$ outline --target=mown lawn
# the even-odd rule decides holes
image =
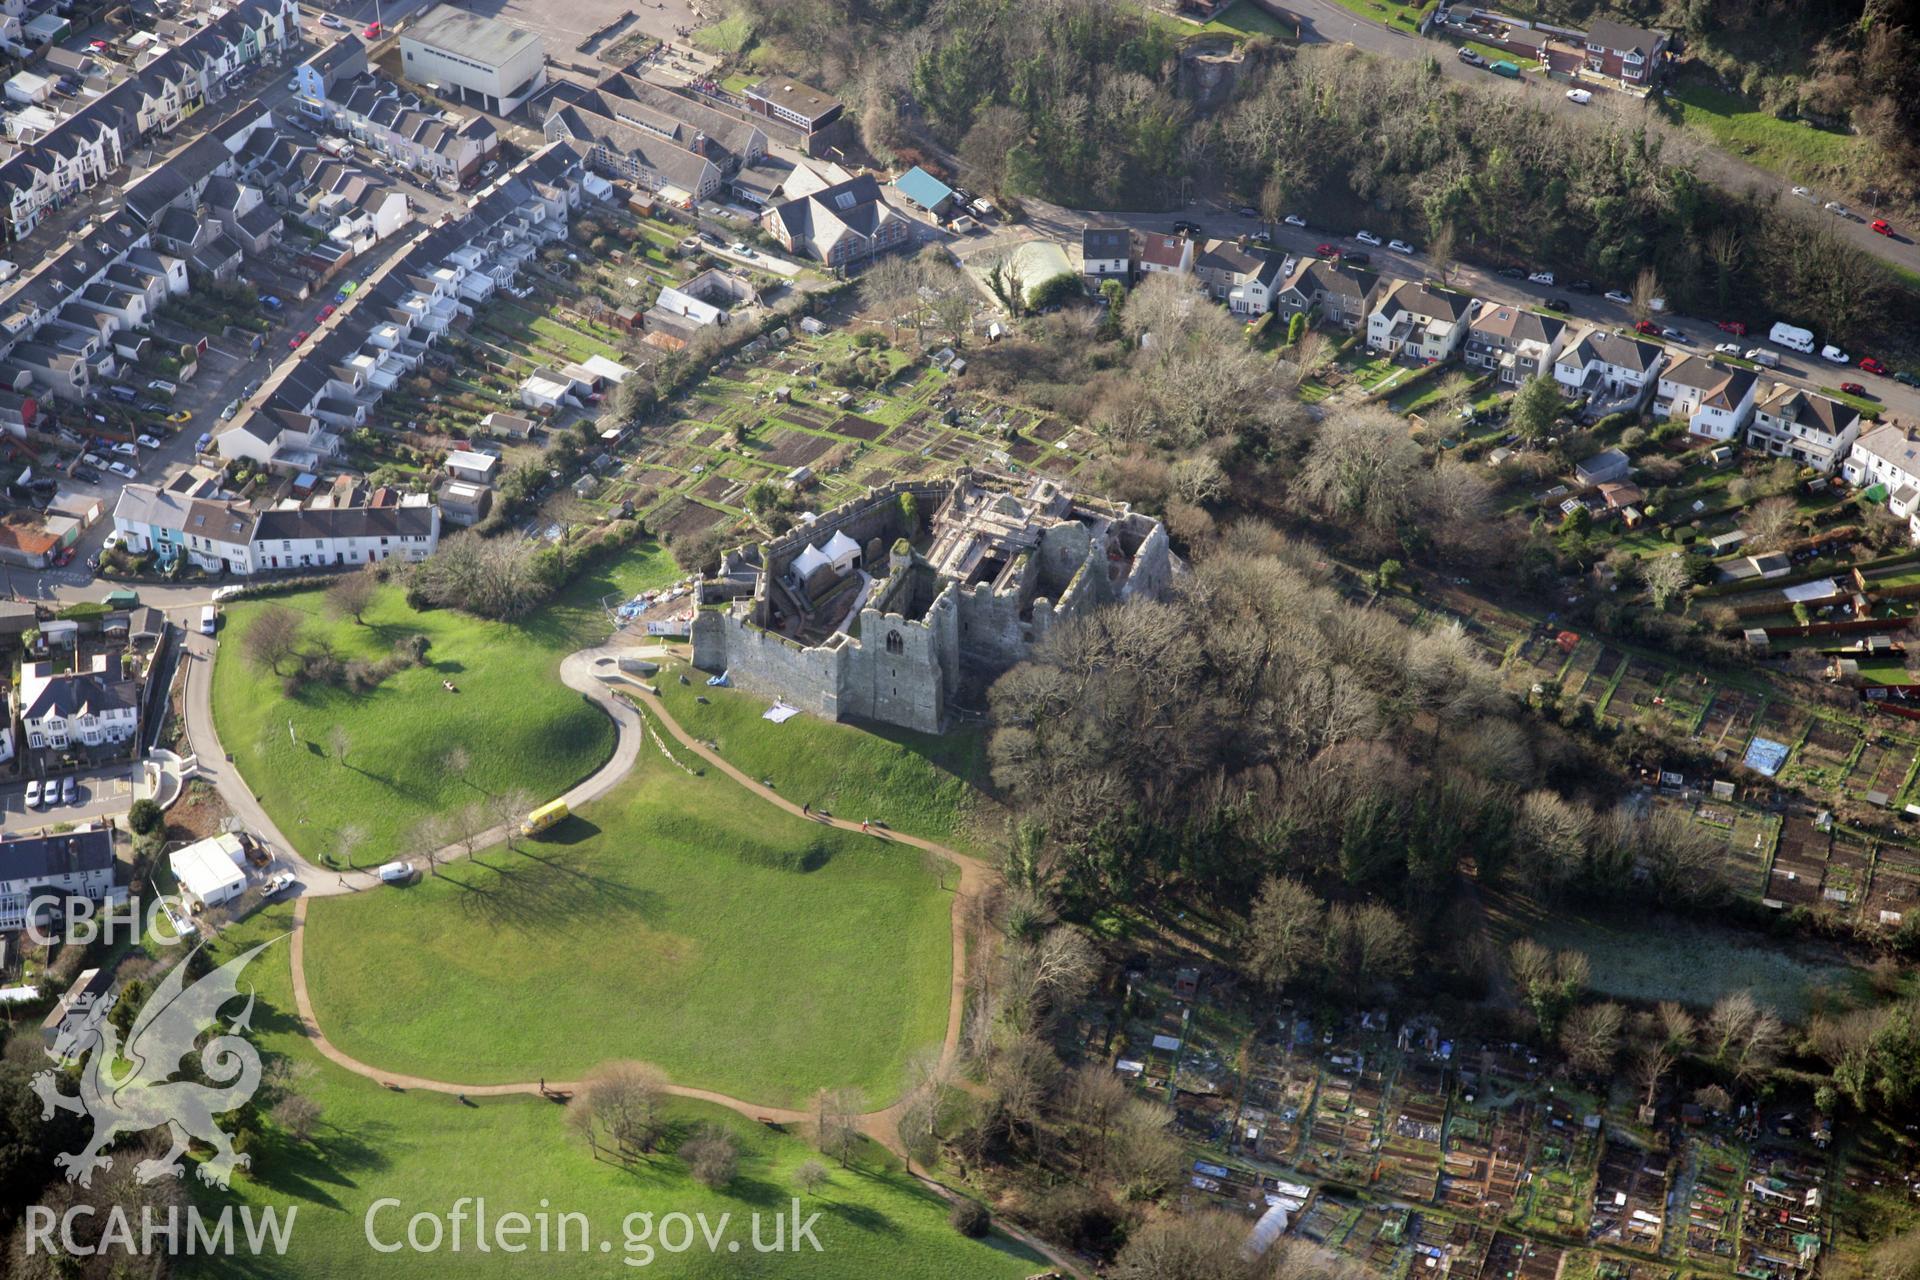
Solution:
[[[1719,146],[1760,166],[1792,178],[1809,180],[1828,178],[1847,169],[1859,155],[1859,141],[1847,135],[1822,130],[1802,122],[1782,120],[1738,97],[1703,85],[1685,85],[1669,90],[1668,98],[1678,109],[1685,124],[1709,134]]]
[[[692,37],[692,44],[704,50],[718,54],[734,54],[744,49],[753,38],[754,28],[750,19],[744,14],[738,14],[695,31]]]
[[[964,1239],[947,1224],[946,1208],[869,1143],[848,1171],[833,1166],[829,1182],[802,1203],[801,1217],[820,1212],[814,1231],[822,1250],[759,1257],[752,1252],[750,1215],[763,1214],[762,1240],[772,1239],[771,1214],[790,1209],[795,1169],[815,1156],[798,1134],[779,1134],[717,1106],[675,1103],[669,1148],[699,1124],[720,1125],[740,1139],[743,1153],[738,1177],[728,1191],[712,1192],[690,1180],[677,1156],[664,1152],[629,1169],[594,1157],[563,1123],[564,1107],[533,1098],[479,1099],[467,1106],[448,1095],[391,1091],[319,1058],[293,1018],[287,944],[283,939],[263,953],[241,978],[257,995],[250,1037],[270,1064],[280,1058],[307,1075],[297,1089],[322,1107],[313,1139],[301,1145],[274,1131],[251,1146],[252,1168],[225,1193],[208,1190],[190,1176],[186,1183],[204,1209],[234,1202],[298,1211],[287,1255],[179,1259],[178,1274],[224,1280],[302,1280],[317,1276],[432,1280],[451,1274],[493,1277],[607,1277],[646,1259],[626,1246],[628,1214],[706,1213],[710,1225],[731,1213],[729,1231],[751,1263],[725,1251],[657,1252],[639,1274],[702,1279],[771,1273],[806,1280],[861,1280],[878,1275],[910,1275],[937,1280],[1013,1280],[1044,1268],[1042,1260],[1001,1238],[978,1244]],[[511,1212],[584,1213],[593,1231],[589,1252],[578,1250],[576,1229],[567,1252],[481,1253],[474,1248],[470,1219],[461,1253],[375,1252],[367,1242],[365,1221],[375,1199],[401,1200],[374,1217],[375,1236],[384,1244],[403,1239],[408,1217],[422,1211],[444,1216],[460,1197],[484,1198],[489,1219]],[[291,910],[281,905],[236,926],[222,940],[222,951],[236,951],[289,929]],[[385,987],[395,1005],[416,1002],[406,987]]]
[[[773,1105],[801,1105],[821,1086],[853,1085],[881,1106],[901,1090],[906,1057],[943,1039],[951,965],[949,898],[913,849],[791,817],[717,773],[697,778],[667,762],[650,737],[633,774],[619,789],[518,851],[494,848],[407,888],[314,901],[309,913],[308,966],[317,1014],[332,1040],[361,1060],[413,1074],[473,1083],[574,1078],[601,1060],[630,1057],[656,1062],[676,1080]]]
[[[565,653],[605,638],[612,629],[597,601],[610,592],[632,593],[678,576],[667,553],[649,541],[589,571],[552,604],[517,624],[487,622],[453,610],[414,611],[396,584],[383,589],[361,625],[329,616],[318,588],[270,598],[302,615],[308,645],[329,644],[344,658],[382,658],[405,637],[424,633],[431,641],[428,666],[403,670],[366,695],[314,686],[289,699],[277,676],[244,660],[241,639],[269,600],[234,601],[225,614],[213,679],[213,708],[219,737],[277,826],[303,853],[317,861],[334,853],[342,828],[357,825],[368,837],[353,857],[362,866],[391,858],[422,819],[518,786],[542,800],[558,794],[597,768],[610,755],[615,734],[605,715],[558,681],[558,664]],[[448,759],[456,747],[470,760],[463,776],[448,770]],[[346,734],[346,758],[336,755],[335,729]],[[451,679],[459,693],[442,688]]]
[[[739,690],[706,686],[704,673],[679,665],[664,671],[658,682],[663,702],[678,723],[751,776],[766,780],[791,801],[825,809],[840,818],[881,821],[895,829],[972,851],[976,840],[966,820],[985,799],[977,788],[986,781],[983,732],[969,729],[934,736],[881,725],[859,727],[832,723],[802,713],[777,726],[762,717],[770,701]]]

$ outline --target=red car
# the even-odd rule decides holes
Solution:
[[[316,323],[325,321],[336,309],[334,304],[329,303],[323,306],[318,313]]]
[[[1634,331],[1641,334],[1658,336],[1661,332],[1660,326],[1650,320],[1640,320],[1634,324]]]
[[[1325,257],[1332,257],[1336,252],[1335,247],[1327,243],[1323,243],[1318,245],[1315,252],[1320,256]]]
[[[1861,384],[1849,382],[1842,382],[1839,389],[1844,393],[1851,395],[1864,397],[1867,393],[1865,387]]]
[[[368,24],[363,30],[363,37],[370,40],[380,39],[382,32],[382,24],[377,21]]]
[[[1722,321],[1717,323],[1717,328],[1734,336],[1745,337],[1748,332],[1748,328],[1743,322],[1733,321]]]
[[[1885,365],[1876,358],[1869,356],[1863,356],[1857,362],[1857,367],[1864,372],[1881,376],[1887,376],[1888,371]]]
[[[1888,221],[1883,219],[1876,219],[1870,223],[1871,230],[1884,236],[1892,237],[1894,233],[1893,229]]]
[[[297,349],[302,342],[304,342],[309,335],[309,331],[303,330],[297,333],[293,338],[289,339],[288,346],[290,350]]]

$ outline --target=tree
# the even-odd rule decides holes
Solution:
[[[534,796],[524,787],[512,787],[488,797],[485,802],[489,817],[494,826],[504,828],[507,847],[512,850],[516,847],[515,842],[520,836],[519,822],[534,808]]]
[[[1640,572],[1656,609],[1664,611],[1672,599],[1689,589],[1692,584],[1692,573],[1683,553],[1674,552],[1641,562]]]
[[[1748,534],[1749,547],[1756,552],[1776,550],[1791,541],[1799,522],[1799,517],[1792,500],[1785,497],[1774,497],[1763,500],[1748,509],[1741,521]]]
[[[1708,234],[1706,242],[1708,257],[1716,266],[1716,293],[1721,307],[1729,305],[1734,285],[1744,258],[1745,246],[1741,232],[1733,224],[1724,224]]]
[[[273,1108],[272,1117],[276,1124],[297,1142],[307,1142],[321,1115],[321,1106],[308,1096],[301,1094],[288,1094],[280,1099]]]
[[[1268,987],[1278,991],[1312,965],[1325,951],[1325,909],[1319,898],[1305,885],[1289,877],[1270,877],[1263,882],[1251,910],[1245,944],[1249,970]]]
[[[709,1189],[721,1189],[731,1184],[737,1174],[739,1161],[739,1144],[737,1138],[728,1130],[712,1125],[704,1125],[681,1145],[678,1154],[693,1178]]]
[[[994,105],[981,112],[960,143],[958,154],[961,164],[977,186],[999,199],[1006,189],[1010,158],[1026,137],[1027,125],[1020,112],[1010,106]]]
[[[1654,311],[1654,303],[1664,297],[1664,290],[1657,274],[1651,267],[1643,267],[1637,274],[1631,293],[1630,314],[1635,322],[1648,320]]]
[[[1523,867],[1538,888],[1550,897],[1564,890],[1585,873],[1587,846],[1593,830],[1592,811],[1551,791],[1538,789],[1524,796],[1515,817],[1516,849]]]
[[[1561,1019],[1572,1006],[1589,977],[1590,967],[1585,954],[1570,950],[1554,953],[1529,937],[1515,940],[1509,951],[1509,968],[1515,983],[1545,1035],[1554,1036]]]
[[[1110,1274],[1113,1280],[1253,1280],[1257,1266],[1242,1254],[1247,1229],[1244,1221],[1215,1210],[1156,1219],[1131,1235],[1116,1259]]]
[[[1213,455],[1201,453],[1183,457],[1173,463],[1170,472],[1170,478],[1175,492],[1182,500],[1197,504],[1213,501],[1221,496],[1227,488],[1227,474]]]
[[[1285,343],[1290,347],[1296,347],[1308,329],[1307,318],[1304,312],[1296,312],[1288,321]]]
[[[1511,406],[1510,421],[1522,438],[1532,443],[1538,443],[1553,434],[1557,422],[1566,407],[1553,376],[1544,374],[1529,380],[1514,397]]]
[[[1404,975],[1410,969],[1413,953],[1412,941],[1404,921],[1388,906],[1369,901],[1356,906],[1339,902],[1327,909],[1326,942],[1330,970],[1350,979],[1356,992],[1368,993],[1375,985]]]
[[[352,745],[351,735],[344,725],[336,724],[330,728],[328,735],[329,749],[337,762],[344,764]]]
[[[429,814],[414,827],[408,841],[410,851],[427,862],[431,874],[438,875],[438,862],[445,848],[454,842],[454,835],[447,816],[439,814]]]
[[[380,586],[373,567],[369,565],[358,570],[337,576],[325,591],[325,601],[329,611],[338,617],[349,617],[357,624],[364,625],[363,614],[373,603]]]
[[[1457,234],[1453,222],[1446,222],[1432,235],[1427,251],[1429,259],[1443,283],[1449,283],[1457,266],[1456,253]]]
[[[134,802],[130,808],[127,818],[129,829],[137,835],[149,835],[160,829],[165,820],[164,812],[156,802],[149,798],[142,798]]]
[[[279,675],[282,662],[295,654],[301,641],[303,625],[299,615],[284,605],[273,603],[265,606],[255,615],[242,635],[241,645],[243,653],[252,664],[269,668],[275,675]]]
[[[650,1154],[664,1129],[662,1113],[668,1096],[668,1077],[657,1067],[640,1061],[622,1060],[599,1064],[588,1073],[568,1105],[570,1125],[585,1137],[596,1154],[604,1146],[625,1164],[636,1155]]]
[[[794,1172],[794,1179],[803,1194],[811,1195],[831,1179],[829,1170],[817,1160],[809,1159],[801,1164]]]
[[[950,1215],[950,1223],[960,1235],[974,1239],[980,1239],[987,1235],[991,1225],[991,1214],[985,1205],[962,1194],[954,1203]]]
[[[847,1167],[858,1148],[860,1137],[858,1118],[861,1102],[858,1091],[848,1088],[821,1089],[815,1096],[812,1107],[816,1146],[824,1154],[838,1161],[843,1169]]]
[[[1426,469],[1419,447],[1409,436],[1404,419],[1379,406],[1370,406],[1331,412],[1320,425],[1299,476],[1296,488],[1303,500],[1327,514],[1347,520],[1357,530],[1381,540],[1396,539],[1417,508],[1419,482]]]
[[[1560,1029],[1559,1044],[1574,1069],[1587,1075],[1600,1076],[1608,1072],[1618,1051],[1625,1014],[1621,1005],[1608,1001],[1578,1006],[1568,1014]]]
[[[358,822],[349,822],[342,825],[335,833],[333,843],[334,856],[341,864],[351,868],[354,864],[353,859],[358,849],[364,845],[369,837],[366,827]]]
[[[1738,1081],[1750,1082],[1771,1068],[1786,1044],[1786,1029],[1774,1014],[1760,1006],[1749,990],[1724,995],[1715,1005],[1700,1029],[1702,1051],[1709,1061]]]

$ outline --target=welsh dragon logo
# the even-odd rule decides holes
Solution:
[[[214,1147],[215,1155],[199,1167],[199,1177],[210,1186],[227,1187],[234,1167],[248,1167],[251,1158],[233,1150],[231,1138],[212,1118],[236,1109],[252,1098],[261,1080],[261,1060],[255,1048],[239,1034],[218,1033],[199,1048],[200,1067],[206,1077],[224,1087],[171,1078],[204,1032],[217,1023],[222,1006],[239,997],[238,976],[272,940],[241,954],[189,986],[184,983],[188,963],[176,964],[138,1013],[122,1046],[103,1003],[63,1029],[48,1054],[58,1062],[86,1056],[76,1097],[58,1091],[54,1070],[41,1071],[30,1083],[43,1102],[42,1119],[52,1118],[57,1109],[92,1117],[93,1138],[83,1151],[54,1157],[70,1181],[89,1187],[95,1168],[112,1168],[112,1157],[103,1153],[117,1135],[167,1127],[172,1145],[162,1158],[141,1161],[133,1171],[140,1184],[184,1176],[182,1159],[192,1138]],[[247,1031],[255,999],[249,988],[244,1009],[227,1023],[231,1033]]]

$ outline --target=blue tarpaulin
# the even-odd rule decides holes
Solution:
[[[1776,775],[1788,756],[1790,749],[1786,744],[1755,736],[1749,744],[1744,759],[1745,765],[1769,777]]]

